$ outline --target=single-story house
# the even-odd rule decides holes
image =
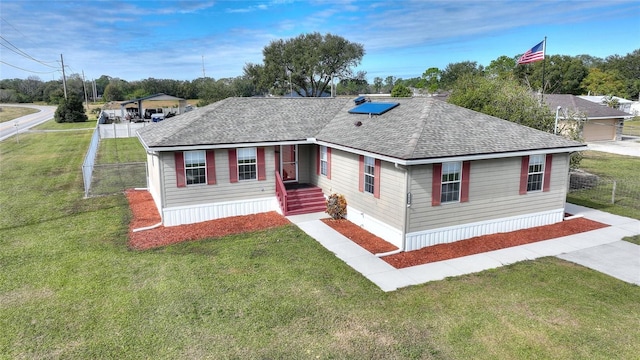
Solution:
[[[633,115],[631,111],[631,106],[633,103],[633,101],[623,98],[615,96],[604,96],[598,95],[600,96],[588,95],[580,95],[579,98],[590,101],[594,103],[607,106],[606,103],[609,99],[616,102],[615,108],[628,114]]]
[[[410,250],[496,232],[503,232],[555,223],[563,220],[568,178],[570,153],[588,149],[583,144],[427,97],[407,98],[367,99],[361,97],[355,101],[345,98],[229,98],[163,122],[138,130],[138,136],[147,153],[148,188],[166,226],[194,223],[224,217],[274,211],[288,215],[325,210],[324,198],[333,193],[344,194],[348,205],[347,219],[405,250]]]
[[[595,141],[614,140],[621,140],[622,136],[622,131],[625,119],[631,117],[629,114],[617,109],[611,108],[603,104],[590,101],[574,95],[566,94],[544,94],[544,101],[553,112],[556,112],[557,108],[561,108],[558,114],[559,128],[564,123],[571,119],[571,114],[579,114],[586,120],[582,126],[581,138],[587,142]]]

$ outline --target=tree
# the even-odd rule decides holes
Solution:
[[[546,105],[540,103],[527,87],[521,85],[514,79],[491,79],[478,75],[466,74],[460,77],[454,85],[448,101],[454,104],[503,119],[544,131],[554,133],[554,115]]]
[[[396,79],[394,76],[387,76],[384,81],[384,88],[383,86],[384,91],[390,93],[395,85]]]
[[[422,75],[423,82],[422,87],[426,89],[430,93],[435,93],[440,87],[439,82],[440,84],[440,79],[442,72],[436,67],[431,67],[426,70]]]
[[[452,63],[448,64],[446,68],[442,72],[440,76],[440,84],[441,88],[448,90],[453,86],[457,79],[465,75],[482,75],[483,71],[482,65],[478,65],[477,62],[465,61],[464,62]]]
[[[489,65],[485,69],[485,75],[492,77],[504,78],[513,76],[513,70],[516,65],[516,59],[512,58],[502,55],[496,59],[491,61]]]
[[[544,93],[565,94],[581,95],[584,91],[581,85],[583,80],[588,75],[588,69],[579,58],[562,55],[553,55],[548,57],[543,61],[539,61],[534,63],[523,65],[519,65],[514,69],[515,76],[531,89],[537,91],[542,89],[543,69],[544,71]]]
[[[354,78],[344,79],[341,80],[336,87],[336,94],[341,95],[354,95],[361,94],[369,92],[369,85],[366,79],[366,72],[362,71],[358,71],[358,72]]]
[[[281,93],[291,90],[295,91],[299,96],[312,97],[322,96],[327,90],[332,77],[349,78],[353,76],[351,68],[358,65],[364,55],[364,49],[362,44],[352,43],[341,37],[330,34],[322,35],[317,33],[299,35],[298,37],[287,40],[279,40],[273,41],[263,49],[263,65],[247,64],[245,68],[245,75],[251,78],[257,88],[267,87]]]
[[[55,112],[54,116],[54,120],[58,123],[67,123],[84,122],[88,120],[83,104],[82,100],[74,94],[70,94],[67,99],[62,99]]]
[[[381,90],[383,86],[383,79],[380,77],[375,77],[374,80],[374,89],[376,93],[380,93]]]
[[[406,86],[402,84],[396,84],[392,90],[391,93],[391,97],[411,97],[412,95],[412,91]]]
[[[637,49],[632,52],[624,56],[614,55],[607,57],[602,67],[603,71],[615,70],[625,79],[626,93],[625,98],[632,99],[637,99],[640,95],[640,49]]]
[[[609,70],[604,72],[597,68],[593,68],[589,70],[589,74],[584,78],[581,85],[585,89],[592,95],[612,95],[622,97],[626,96],[626,89],[624,80],[616,70]]]

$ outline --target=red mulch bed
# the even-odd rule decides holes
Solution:
[[[435,245],[416,250],[383,257],[382,259],[396,268],[402,268],[439,261],[521,245],[555,238],[593,230],[609,226],[605,224],[583,218],[576,218],[551,225],[531,228],[505,233],[500,233],[476,237],[451,243]],[[390,251],[397,249],[394,245],[388,243],[382,239],[373,235],[359,226],[346,220],[337,220],[325,219],[325,223],[367,250],[374,254]]]
[[[129,227],[129,246],[134,249],[141,250],[164,246],[181,242],[209,238],[213,238],[282,226],[290,223],[287,219],[275,212],[242,216],[238,216],[192,224],[167,227],[162,226],[149,230],[133,232],[134,229],[150,226],[159,223],[161,219],[149,191],[127,190],[125,193],[133,214],[133,219]]]
[[[136,232],[131,230],[157,224],[161,219],[149,191],[127,190],[126,195],[133,214],[133,219],[129,227],[129,247],[140,250],[164,246],[186,241],[220,237],[227,235],[254,231],[282,226],[290,223],[287,219],[275,212],[243,216],[238,216],[192,224],[169,227],[160,226],[154,229]],[[582,217],[551,225],[527,229],[506,233],[501,233],[476,237],[447,244],[440,244],[413,251],[400,253],[382,258],[388,263],[397,268],[401,268],[460,257],[530,243],[598,229],[608,226]],[[396,250],[398,248],[347,220],[324,219],[322,221],[354,242],[374,254]]]
[[[346,237],[350,239],[350,240],[374,254],[387,252],[397,250],[397,247],[381,238],[374,235],[366,230],[347,220],[342,219],[336,220],[328,218],[330,219],[322,219],[323,222]]]

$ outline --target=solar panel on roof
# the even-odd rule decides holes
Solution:
[[[372,102],[368,102],[351,109],[347,112],[354,114],[365,114],[380,115],[394,108],[400,104],[398,103],[390,103]]]
[[[354,101],[356,105],[360,105],[365,102],[367,101],[365,97],[364,96],[360,96],[355,99],[354,100]]]

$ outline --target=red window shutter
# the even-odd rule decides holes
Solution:
[[[377,159],[375,159],[374,170],[374,197],[376,198],[380,198],[380,189],[381,181],[380,177],[381,169],[381,160]]]
[[[327,147],[327,176],[326,174],[327,179],[331,179],[331,148]]]
[[[359,157],[359,186],[358,188],[359,192],[363,192],[364,190],[364,157],[365,156],[361,155]]]
[[[264,147],[261,147],[257,148],[257,165],[258,179],[259,181],[266,180],[266,175],[265,154],[265,149]]]
[[[461,191],[461,195],[460,202],[468,202],[469,200],[469,195],[470,173],[470,161],[464,161],[462,164],[462,172]]]
[[[544,172],[543,185],[543,192],[547,192],[551,189],[550,188],[551,170],[552,166],[553,155],[552,154],[548,154],[546,155]]]
[[[229,165],[229,171],[230,183],[234,183],[238,182],[238,175],[237,156],[236,149],[229,149],[228,151]]]
[[[275,145],[274,148],[275,171],[279,173],[280,171],[280,147],[279,145]]]
[[[441,202],[441,190],[442,168],[442,163],[436,163],[432,165],[432,206],[439,206]]]
[[[184,157],[183,152],[176,152],[174,153],[175,161],[176,179],[177,183],[177,187],[185,187],[186,185],[185,171],[184,162]]]
[[[206,153],[206,172],[207,184],[210,185],[214,185],[216,184],[216,180],[215,157],[215,150],[207,150]]]
[[[321,146],[319,146],[317,147],[316,160],[316,173],[317,175],[321,175]]]
[[[520,185],[519,190],[519,194],[522,195],[527,193],[528,174],[529,164],[529,156],[528,155],[522,157],[521,162]]]

